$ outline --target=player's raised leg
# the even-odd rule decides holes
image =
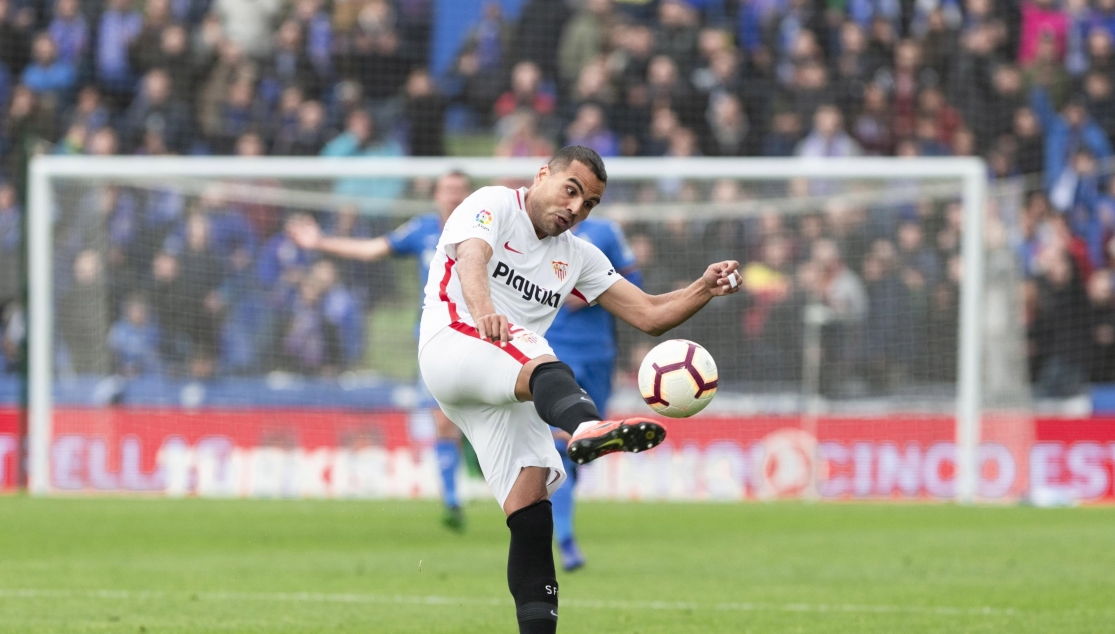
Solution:
[[[457,473],[459,469],[461,452],[460,445],[460,429],[439,409],[434,409],[433,414],[436,426],[437,439],[435,447],[442,484],[442,497],[445,508],[442,523],[451,530],[462,531],[465,527],[465,522],[457,491]]]
[[[666,438],[666,428],[648,417],[634,417],[621,420],[603,421],[594,402],[577,383],[570,366],[547,354],[524,365],[516,386],[516,396],[524,401],[532,400],[541,419],[550,425],[566,431],[571,437],[567,450],[570,458],[578,464],[584,464],[604,455],[617,452],[638,452],[653,448]]]

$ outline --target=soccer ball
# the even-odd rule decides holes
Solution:
[[[638,375],[639,390],[644,400],[656,413],[673,418],[689,417],[704,409],[714,397],[718,383],[718,372],[712,356],[700,345],[688,340],[676,339],[661,343],[650,351],[643,360]]]

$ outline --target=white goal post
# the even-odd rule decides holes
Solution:
[[[28,202],[29,342],[28,368],[29,490],[38,496],[50,492],[52,416],[54,294],[53,213],[55,205],[54,185],[61,179],[118,179],[155,184],[177,178],[302,179],[434,177],[451,170],[461,170],[475,178],[532,177],[543,159],[442,158],[352,159],[323,158],[143,157],[83,157],[40,156],[31,161]],[[613,158],[606,161],[611,181],[663,178],[728,178],[743,181],[809,179],[898,181],[947,180],[961,183],[956,192],[963,206],[962,276],[959,306],[957,389],[955,428],[956,458],[956,500],[967,504],[976,498],[981,409],[982,303],[984,288],[984,220],[987,207],[987,170],[983,161],[976,158],[859,158],[834,160],[749,158],[727,159],[698,158]]]

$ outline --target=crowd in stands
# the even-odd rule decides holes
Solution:
[[[445,155],[447,138],[487,135],[497,156],[545,156],[564,144],[586,144],[606,156],[983,156],[994,182],[1020,182],[1027,195],[1004,225],[1025,274],[1023,295],[1031,374],[1043,395],[1070,396],[1088,381],[1115,381],[1115,183],[1109,168],[1115,124],[1115,0],[526,0],[512,19],[491,1],[475,19],[447,73],[432,73],[430,58],[435,0],[0,0],[0,306],[4,306],[4,356],[14,368],[24,323],[13,306],[21,282],[6,273],[20,256],[21,178],[29,154],[424,156]],[[283,367],[317,374],[360,365],[364,336],[362,315],[384,289],[347,264],[316,261],[282,236],[283,209],[106,186],[83,193],[60,215],[59,244],[68,259],[59,276],[59,328],[73,372],[167,372],[205,376]],[[666,290],[691,271],[694,254],[740,257],[749,281],[743,304],[716,314],[738,345],[737,376],[800,378],[805,305],[821,301],[832,310],[824,340],[829,375],[854,376],[871,386],[917,377],[948,381],[954,375],[960,208],[955,202],[939,201],[899,213],[832,203],[822,213],[709,223],[633,223],[627,228],[654,290]],[[609,197],[669,201],[746,198],[739,182],[609,191]],[[337,185],[345,194],[389,199],[406,193],[407,183],[358,180]],[[335,230],[369,234],[385,229],[353,213],[331,214]],[[67,307],[83,307],[84,315],[67,324]],[[92,305],[106,316],[102,323],[86,319]],[[113,354],[85,354],[107,346]]]

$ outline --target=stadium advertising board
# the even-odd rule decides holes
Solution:
[[[0,492],[12,492],[17,488],[19,481],[19,445],[20,413],[17,408],[0,406]]]
[[[130,408],[76,409],[56,410],[51,476],[52,487],[61,492],[139,492],[174,495],[273,497],[437,497],[438,482],[428,414],[397,411],[368,412],[316,410],[200,410],[193,412]],[[648,500],[732,500],[807,497],[826,499],[948,499],[954,495],[955,450],[952,418],[822,418],[805,424],[816,433],[806,432],[797,418],[770,416],[705,418],[669,422],[670,436],[665,445],[644,454],[611,456],[582,470],[579,493],[584,498]],[[1026,426],[1033,436],[996,432],[996,424],[987,421],[980,450],[979,493],[984,499],[1010,501],[1031,491],[1035,499],[1050,502],[1115,502],[1115,417],[1080,420],[1040,420]]]

